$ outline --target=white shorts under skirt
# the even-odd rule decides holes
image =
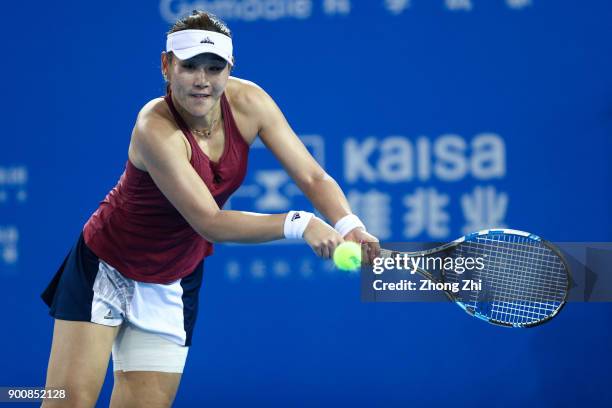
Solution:
[[[108,326],[121,326],[113,347],[113,362],[115,370],[134,371],[182,372],[184,366],[197,316],[199,291],[203,273],[202,262],[190,275],[169,284],[161,284],[138,282],[124,276],[114,268],[99,258],[85,245],[82,235],[41,297],[50,306],[50,314],[57,319],[79,321],[87,321]]]

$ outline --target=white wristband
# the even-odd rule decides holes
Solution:
[[[340,219],[334,226],[334,228],[343,238],[351,231],[355,228],[360,227],[366,230],[365,226],[357,216],[353,214],[349,214]]]
[[[289,211],[286,217],[284,225],[284,234],[286,239],[301,239],[306,228],[311,219],[313,218],[314,214],[310,212],[300,211]]]

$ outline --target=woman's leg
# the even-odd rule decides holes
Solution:
[[[147,332],[127,322],[121,327],[113,346],[113,366],[115,383],[114,384],[110,408],[135,408],[139,407],[164,408],[171,406],[177,391],[188,353],[189,347],[181,346],[155,333]]]
[[[171,407],[177,392],[182,373],[174,373],[147,371],[114,371],[114,385],[111,399],[110,408],[166,408]]]
[[[107,369],[113,342],[118,330],[118,326],[112,327],[88,322],[70,321],[55,319],[52,347],[47,372],[46,387],[51,388],[65,389],[68,397],[64,400],[45,400],[42,407],[47,408],[55,407],[78,408],[94,407],[104,380]]]

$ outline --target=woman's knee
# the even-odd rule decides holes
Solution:
[[[55,408],[59,407],[64,408],[91,408],[95,407],[98,398],[99,390],[92,390],[81,384],[69,384],[61,388],[66,390],[66,398],[58,399],[51,399],[45,400],[41,406],[41,408]]]
[[[102,326],[93,323],[56,320],[54,329],[53,340],[46,378],[46,387],[51,388],[65,389],[68,397],[64,400],[46,401],[44,407],[62,406],[73,407],[90,407],[94,406],[105,377],[113,341],[117,331],[117,327]]]
[[[129,372],[115,371],[114,374],[115,383],[113,389],[110,408],[134,408],[138,407],[157,408],[164,408],[171,407],[177,392],[181,377],[181,373],[172,373],[145,371],[135,371]]]

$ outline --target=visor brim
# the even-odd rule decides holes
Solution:
[[[207,53],[211,53],[216,55],[220,57],[225,60],[228,64],[232,65],[232,60],[225,55],[217,48],[209,44],[202,44],[196,46],[179,50],[174,50],[172,51],[175,56],[181,60],[186,60],[194,57],[200,54]]]

